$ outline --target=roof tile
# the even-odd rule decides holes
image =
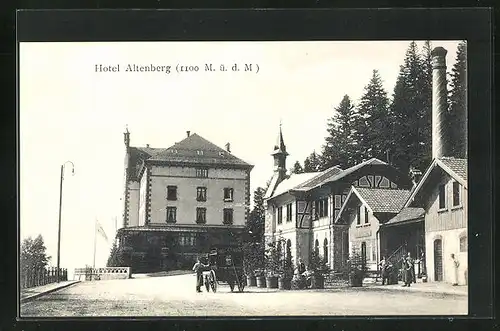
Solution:
[[[419,219],[424,217],[425,211],[423,208],[409,207],[407,207],[402,209],[399,213],[387,222],[385,223],[386,225],[393,224],[402,223],[407,221]]]
[[[443,157],[439,159],[448,167],[465,181],[467,181],[467,159],[463,159],[450,157]]]
[[[369,206],[373,212],[378,213],[399,213],[403,207],[410,194],[410,190],[391,189],[369,188],[362,188],[358,187],[356,190]]]
[[[236,157],[226,150],[219,147],[209,141],[194,133],[185,139],[162,151],[154,155],[150,158],[151,160],[164,161],[187,163],[196,163],[234,165],[246,166],[251,167],[251,165]]]

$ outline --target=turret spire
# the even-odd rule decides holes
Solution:
[[[126,147],[128,148],[130,145],[130,133],[128,129],[128,123],[126,126],[126,129],[124,133],[124,142]]]
[[[279,133],[276,144],[275,144],[273,153],[272,154],[274,158],[274,163],[275,171],[279,171],[283,178],[286,174],[286,157],[289,155],[286,150],[286,146],[284,142],[282,130],[282,124],[280,119]]]

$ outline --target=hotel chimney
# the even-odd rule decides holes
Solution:
[[[447,97],[446,61],[447,50],[442,47],[436,47],[431,51],[433,75],[432,96],[432,159],[448,156],[448,149],[446,123],[446,114],[448,110]]]
[[[190,131],[186,131],[187,137],[190,137]]]
[[[230,147],[230,143],[229,142],[227,143],[226,144],[225,146],[227,151],[228,152],[230,153],[231,151]]]

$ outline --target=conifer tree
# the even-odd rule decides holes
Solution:
[[[431,86],[432,72],[430,66],[430,43],[425,46],[423,56],[419,54],[416,42],[411,42],[407,50],[404,63],[400,68],[400,72],[396,82],[392,101],[389,112],[389,117],[392,122],[391,129],[390,149],[391,162],[406,174],[411,166],[421,169],[425,169],[431,159],[431,114],[432,92]]]
[[[335,111],[333,117],[328,120],[327,127],[328,136],[325,139],[325,145],[323,146],[322,159],[322,168],[325,169],[329,168],[335,165],[345,168],[354,165],[355,161],[354,158],[353,160],[355,144],[353,136],[354,107],[348,95],[345,95],[338,106],[334,109]]]
[[[304,172],[308,173],[309,172],[314,172],[321,171],[322,167],[321,156],[319,155],[314,151],[305,159],[304,164]]]
[[[467,54],[466,41],[461,41],[457,48],[456,61],[452,69],[450,84],[449,99],[449,111],[447,115],[447,121],[453,129],[448,132],[449,138],[452,143],[450,146],[451,155],[454,156],[464,158],[466,157],[467,141],[462,137],[467,137]]]
[[[290,171],[293,174],[297,174],[304,173],[304,170],[302,166],[299,161],[296,161],[293,167]]]
[[[388,140],[392,138],[388,133],[390,122],[388,116],[389,98],[388,100],[387,93],[383,87],[382,80],[377,70],[373,70],[372,76],[369,82],[365,87],[364,95],[361,98],[355,122],[356,132],[356,140],[358,144],[358,162],[367,159],[375,157],[381,159],[385,157],[388,146]]]

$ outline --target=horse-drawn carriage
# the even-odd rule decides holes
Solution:
[[[212,289],[213,293],[217,291],[218,284],[225,283],[229,285],[231,291],[232,293],[236,285],[239,292],[243,292],[246,282],[246,278],[243,271],[243,252],[240,248],[230,247],[218,247],[211,250],[211,252],[207,255],[209,267],[203,272],[203,280],[205,287],[208,293]]]

